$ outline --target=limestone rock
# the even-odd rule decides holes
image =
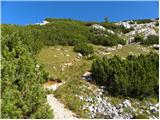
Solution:
[[[102,26],[97,24],[93,24],[91,27],[95,29],[101,30],[104,31],[106,30],[106,28]]]
[[[117,49],[122,49],[123,45],[119,44],[117,45]]]

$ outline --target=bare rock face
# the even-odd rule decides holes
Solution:
[[[137,22],[133,22],[132,20],[130,21],[126,21],[124,22],[122,21],[114,24],[119,25],[121,25],[125,27],[126,29],[133,28],[134,28],[133,30],[128,33],[124,34],[125,35],[129,38],[129,44],[130,42],[130,38],[131,38],[137,35],[141,35],[145,37],[143,38],[145,38],[150,35],[159,35],[158,30],[155,30],[159,28],[159,25],[157,28],[156,23],[156,22],[154,19],[153,21],[149,23],[137,24]],[[131,23],[133,24],[130,24]]]

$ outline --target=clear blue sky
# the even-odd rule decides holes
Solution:
[[[49,17],[54,18],[70,18],[78,20],[89,21],[103,21],[104,17],[108,17],[110,21],[118,21],[130,19],[154,18],[158,17],[159,13],[158,12],[159,4],[158,6],[158,1],[140,1],[142,2],[130,1],[120,2],[116,1],[108,2],[110,1],[92,2],[88,2],[84,1],[78,2],[58,2],[54,1],[38,2],[39,1],[32,2],[34,1],[19,2],[3,1],[1,5],[2,9],[1,8],[2,16],[1,22],[3,23],[12,24],[22,24],[20,25],[42,22],[45,18]]]

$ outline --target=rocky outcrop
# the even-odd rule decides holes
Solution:
[[[44,21],[41,23],[35,23],[38,25],[45,25],[49,23],[48,21]]]
[[[82,108],[83,110],[87,109],[89,110],[89,114],[90,118],[97,118],[114,119],[129,119],[134,117],[129,113],[127,113],[123,112],[124,107],[127,107],[129,104],[130,108],[131,106],[129,101],[124,101],[123,104],[119,104],[116,106],[112,105],[107,99],[107,97],[103,97],[103,95],[102,95],[104,91],[102,90],[104,89],[97,89],[99,90],[95,93],[95,97],[94,99],[88,96],[85,99],[86,103]]]
[[[106,29],[106,28],[102,26],[97,24],[94,24],[90,27],[98,30],[105,31]]]
[[[124,34],[128,37],[131,38],[135,36],[140,35],[144,36],[144,38],[145,38],[150,35],[159,35],[159,34],[158,29],[157,31],[154,29],[158,28],[157,29],[160,27],[159,26],[157,27],[156,24],[157,22],[153,20],[153,22],[141,24],[137,24],[136,22],[131,21],[119,22],[114,24],[125,26],[123,27],[127,28],[125,29],[134,28],[133,30],[128,33]],[[129,23],[134,22],[131,24]]]
[[[84,101],[85,101],[86,104],[83,105],[81,109],[83,110],[87,110],[89,111],[88,116],[89,114],[89,118],[93,118],[116,119],[131,119],[135,116],[134,115],[142,114],[147,112],[148,114],[148,118],[158,118],[152,114],[154,114],[159,112],[159,105],[158,103],[156,104],[155,105],[146,103],[147,105],[144,106],[140,104],[140,103],[136,101],[137,102],[132,102],[128,99],[126,99],[122,100],[122,102],[115,104],[114,104],[111,102],[109,97],[105,97],[104,94],[105,90],[104,92],[105,87],[102,86],[101,88],[94,91],[94,97],[86,96],[87,97],[81,96],[79,96],[80,99]],[[136,107],[135,106],[135,105],[139,107],[138,108]]]

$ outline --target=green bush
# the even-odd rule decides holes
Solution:
[[[107,22],[103,22],[102,24],[101,22],[101,25],[108,29],[114,30],[118,28],[119,26],[114,24],[114,23]]]
[[[140,20],[133,20],[138,23],[136,24],[141,24],[153,22],[153,20],[149,19],[138,19]]]
[[[129,33],[129,32],[134,30],[134,28],[133,27],[129,28],[121,27],[121,29],[122,33],[127,34],[125,33]]]
[[[102,23],[101,24],[101,25],[108,29],[113,30],[115,32],[120,32],[124,33],[124,34],[129,32],[135,29],[131,27],[132,28],[128,28],[128,29],[121,25],[117,25],[113,23],[108,22],[104,22]]]
[[[88,38],[90,34],[90,30],[88,27],[87,28],[83,22],[67,19],[52,19],[50,17],[49,21],[51,21],[50,23],[42,26],[38,25],[16,26],[18,25],[2,25],[2,30],[3,34],[12,34],[13,31],[18,34],[20,34],[19,37],[19,38],[23,43],[27,45],[30,51],[30,52],[37,53],[43,46],[48,45],[50,46],[55,45],[75,45],[77,41],[86,42],[87,42]],[[53,23],[52,20],[54,21]]]
[[[22,118],[20,119],[42,118],[46,119],[47,118],[53,118],[53,114],[51,110],[46,102],[47,102],[45,96],[46,98],[45,92],[42,87],[41,84],[45,82],[47,79],[47,75],[41,67],[36,67],[36,62],[33,56],[29,50],[28,46],[25,45],[21,40],[20,34],[14,33],[14,32],[11,34],[3,34],[2,41],[2,65],[1,72],[2,76],[1,81],[1,98],[2,102],[1,107],[1,116],[3,119],[6,118],[12,118],[17,119]]]
[[[90,26],[94,24],[100,24],[97,22],[86,22],[85,24],[86,26]]]
[[[159,22],[156,22],[155,26],[159,26]]]
[[[106,36],[102,35],[92,35],[89,37],[89,41],[94,44],[98,45],[109,46],[114,46],[120,44],[124,44],[122,45],[126,44],[126,41],[122,39],[115,35],[110,35]]]
[[[142,42],[141,40],[141,44],[148,45],[159,44],[159,36],[153,35],[149,35],[145,40],[144,38]]]
[[[143,41],[143,37],[141,36],[135,36],[134,39],[135,42],[142,42]]]
[[[87,55],[95,53],[94,52],[93,47],[89,45],[88,45],[85,43],[80,42],[78,43],[74,46],[74,51],[77,52],[81,53],[83,55]]]
[[[156,53],[151,53],[147,56],[141,55],[138,57],[130,57],[129,56],[127,60],[121,60],[119,57],[115,56],[114,58],[106,59],[108,58],[98,59],[94,60],[93,64],[92,65],[92,75],[97,84],[106,86],[108,91],[113,95],[119,95],[135,97],[142,98],[149,96],[154,96],[158,95],[158,75],[159,57]]]
[[[125,45],[126,43],[127,42],[123,39],[118,39],[118,44],[120,44]]]
[[[135,115],[134,114],[133,119],[149,119],[146,114],[137,114],[139,115]]]
[[[139,42],[143,45],[148,45],[159,44],[159,36],[154,35],[150,35],[145,39],[141,36],[136,36],[134,39],[135,42]]]

